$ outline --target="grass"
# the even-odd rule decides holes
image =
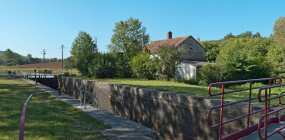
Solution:
[[[97,131],[104,129],[110,128],[110,126],[106,125],[92,117],[55,98],[48,94],[20,79],[14,79],[2,78],[0,77],[0,122],[0,139],[18,139],[19,133],[19,129],[20,119],[24,102],[30,94],[34,95],[30,101],[27,108],[25,124],[25,139],[34,139],[32,140],[41,139],[49,140],[60,139],[106,139]]]
[[[182,83],[172,81],[158,80],[150,80],[138,78],[123,78],[103,79],[99,79],[91,78],[84,76],[76,76],[76,78],[86,79],[93,80],[108,82],[116,84],[127,85],[144,88],[153,89],[172,92],[187,94],[200,96],[203,97],[210,97],[208,93],[208,86],[193,85]],[[242,91],[244,92],[239,92],[230,94],[226,94],[224,97],[225,100],[237,101],[250,98],[249,97],[249,91]],[[242,85],[234,85],[230,87],[226,87],[225,90],[226,91],[241,89],[249,88],[249,84],[244,84]],[[282,88],[275,88],[271,90],[271,93],[276,93],[280,94],[281,92],[285,90],[285,87],[280,87]],[[221,88],[217,87],[210,88],[212,93],[216,93],[221,92]],[[258,89],[254,89],[256,90],[252,90],[252,98],[257,97],[258,95]],[[253,83],[253,87],[257,87],[264,86],[264,84],[260,83]],[[270,103],[275,105],[278,102],[277,98]],[[253,100],[252,103],[256,103],[260,104],[261,103],[257,100]],[[222,97],[218,96],[212,96],[212,97],[220,99]],[[264,91],[262,94],[264,95]]]

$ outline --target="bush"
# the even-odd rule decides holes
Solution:
[[[131,66],[130,66],[128,57],[126,53],[125,53],[120,52],[116,53],[116,63],[117,75],[118,77],[127,78],[132,77],[132,75]]]
[[[65,76],[69,76],[70,75],[69,72],[64,72],[63,76],[64,75]]]
[[[142,78],[146,78],[150,80],[155,79],[156,74],[157,70],[155,63],[155,59],[157,58],[152,58],[151,60],[150,56],[151,56],[149,52],[146,52],[139,54],[133,58],[131,62],[130,63],[131,69],[134,74],[138,77]]]
[[[175,78],[174,81],[177,82],[188,84],[194,85],[198,85],[198,81],[194,79],[189,79],[189,80],[181,78]]]
[[[197,74],[198,80],[198,84],[200,85],[207,86],[212,83],[217,82],[219,82],[220,81],[222,76],[221,75],[221,71],[219,66],[215,64],[208,64],[205,66],[201,67],[197,70],[198,72],[198,76]]]
[[[116,74],[116,61],[114,56],[113,56],[109,53],[97,53],[96,57],[93,61],[92,65],[91,70],[92,75],[97,78],[113,78]]]

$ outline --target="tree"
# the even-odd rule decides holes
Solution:
[[[71,69],[71,75],[72,73],[72,69],[76,68],[76,64],[73,57],[71,56],[67,58],[66,59],[64,64],[64,68]]]
[[[270,40],[268,40],[261,38],[250,38],[246,37],[248,38],[237,38],[227,42],[225,46],[221,49],[219,54],[216,59],[216,63],[220,65],[221,70],[221,74],[219,74],[223,76],[223,80],[227,81],[232,80],[251,79],[269,77],[270,75],[270,66],[268,62],[265,57],[268,52],[268,48],[267,47],[271,44]]]
[[[27,63],[29,64],[33,63],[33,60],[31,59],[33,59],[31,54],[28,54],[26,58]]]
[[[279,46],[283,48],[283,52],[285,52],[284,49],[285,51],[285,17],[282,17],[282,16],[275,22],[273,30],[274,34],[274,40]]]
[[[120,21],[116,23],[115,24],[115,29],[113,29],[114,34],[113,35],[111,39],[111,44],[108,45],[108,49],[112,52],[118,54],[119,60],[122,60],[117,64],[119,69],[121,66],[125,73],[123,75],[127,77],[131,77],[131,69],[129,65],[129,61],[130,62],[132,57],[141,52],[143,47],[144,46],[149,43],[149,34],[146,33],[146,28],[142,26],[142,22],[139,21],[139,19],[135,19],[131,17],[128,20],[124,21]]]
[[[114,56],[110,53],[97,53],[96,58],[93,60],[91,70],[92,68],[92,75],[97,78],[113,78],[116,74],[116,60]]]
[[[158,68],[159,66],[158,73],[163,77],[161,78],[165,78],[169,81],[170,79],[175,77],[175,74],[177,70],[177,65],[180,64],[182,59],[188,57],[190,57],[189,56],[185,48],[181,47],[176,48],[176,47],[168,45],[164,45],[159,47],[159,51],[158,56],[159,54],[159,59]]]
[[[244,32],[236,36],[238,38],[252,38],[253,35],[251,31],[247,31],[245,32]]]
[[[8,49],[3,53],[1,54],[1,58],[2,60],[10,65],[19,65],[24,64],[24,57],[20,55],[17,53],[15,53],[9,49]]]
[[[221,48],[220,49],[219,42],[215,41],[203,41],[205,42],[201,42],[201,44],[207,51],[205,55],[207,60],[213,62],[216,60],[217,55],[218,55]]]
[[[261,36],[259,32],[258,32],[251,37],[253,38],[260,38]]]
[[[235,38],[234,34],[233,36],[231,32],[225,36],[224,37],[223,39],[226,40],[231,38]]]
[[[97,51],[97,45],[90,35],[88,33],[81,31],[80,31],[72,44],[71,53],[71,54],[74,58],[76,65],[77,69],[79,70],[82,75],[90,77],[91,75],[91,71],[90,73],[89,69]]]

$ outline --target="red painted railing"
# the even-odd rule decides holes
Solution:
[[[285,139],[284,135],[279,131],[285,128],[285,126],[280,127],[276,129],[272,132],[268,134],[267,127],[270,123],[278,123],[285,120],[285,116],[284,115],[280,117],[280,119],[277,117],[270,118],[269,115],[271,115],[279,112],[280,111],[285,109],[285,107],[280,108],[272,111],[270,113],[270,108],[273,108],[268,105],[268,102],[270,102],[270,100],[279,99],[278,104],[282,104],[284,105],[281,100],[281,97],[285,96],[285,92],[281,92],[279,96],[277,93],[277,96],[267,98],[268,93],[268,89],[270,91],[272,88],[283,87],[285,86],[285,84],[281,84],[277,85],[274,85],[262,87],[259,90],[258,95],[258,99],[260,102],[264,102],[264,115],[262,115],[259,121],[258,126],[258,134],[260,139],[265,140],[271,136],[276,133],[278,133]],[[261,132],[261,130],[264,126],[264,137],[262,137]],[[264,91],[265,97],[264,95],[264,100],[262,100],[262,95],[261,97],[262,91]],[[264,119],[265,117],[265,121]]]
[[[23,140],[24,138],[24,127],[26,112],[27,106],[29,102],[33,95],[31,94],[28,98],[24,104],[21,117],[20,125],[19,140]]]
[[[258,128],[263,128],[264,126],[256,124],[257,125],[250,126],[249,121],[250,123],[250,116],[259,112],[263,111],[268,113],[268,110],[273,107],[277,107],[280,104],[281,100],[279,95],[275,93],[271,93],[271,89],[272,88],[273,88],[273,83],[276,82],[279,87],[283,85],[282,83],[282,79],[285,79],[285,77],[275,77],[273,78],[252,79],[248,80],[232,81],[213,83],[209,85],[208,90],[208,94],[211,96],[221,96],[221,104],[217,106],[212,107],[208,112],[207,117],[207,122],[210,127],[213,128],[219,127],[219,139],[222,140],[229,140],[238,139],[250,134],[253,132],[257,131]],[[224,107],[234,105],[242,102],[248,102],[248,105],[247,114],[242,115],[226,121],[223,121],[224,111]],[[247,117],[247,122],[246,129],[240,131],[229,135],[225,137],[222,137],[223,127],[223,125],[227,124],[234,121],[241,119]],[[235,101],[224,104],[225,99],[224,96],[226,94],[232,94],[242,92],[246,92],[244,91],[248,91],[248,98],[243,100]],[[252,91],[255,89],[261,89],[265,88],[263,86],[257,87],[252,87],[254,82],[255,83],[261,82],[265,82],[268,81],[268,87],[266,91],[268,90],[267,94],[264,95],[258,94],[258,97],[252,97]],[[252,113],[250,109],[252,100],[257,100],[261,101],[262,97],[266,99],[264,100],[266,108],[262,109],[253,112]],[[214,125],[212,125],[210,117],[211,116],[211,112],[216,109],[220,109],[220,116],[219,123]],[[245,83],[249,83],[249,87],[244,89],[232,90],[225,90],[226,86],[234,85],[239,84],[247,84]],[[267,99],[277,99],[278,97],[280,101],[275,105],[270,107],[270,100]],[[212,93],[211,90],[212,87],[221,87],[221,92],[217,93]],[[270,123],[274,123],[274,118],[272,121],[268,118],[267,118]],[[275,95],[274,97],[270,98],[271,95]],[[269,86],[272,86],[270,89]],[[266,120],[264,124],[266,124]]]

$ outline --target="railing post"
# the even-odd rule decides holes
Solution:
[[[265,91],[265,105],[264,114],[265,116],[264,119],[265,117],[264,122],[264,136],[266,140],[267,138],[267,126],[268,114],[267,116],[268,112],[267,103],[268,103],[267,98],[267,88]]]
[[[82,100],[84,95],[86,91],[85,90],[81,90],[80,95],[80,108],[82,105]]]
[[[86,91],[84,94],[84,109],[86,109]]]
[[[219,140],[223,139],[222,138],[222,130],[223,116],[223,108],[224,94],[224,84],[222,84],[222,88],[221,101],[220,117],[220,123],[219,136]]]
[[[59,87],[57,89],[58,91],[58,95],[61,95],[61,87]]]
[[[252,81],[250,81],[250,85],[249,96],[248,108],[248,112],[247,123],[247,129],[249,126],[250,115],[251,109],[250,110],[251,105],[251,100],[252,86]]]
[[[33,95],[32,93],[28,98],[24,104],[22,113],[21,118],[20,125],[19,140],[23,140],[24,138],[24,127],[26,112],[27,106],[29,102]]]

